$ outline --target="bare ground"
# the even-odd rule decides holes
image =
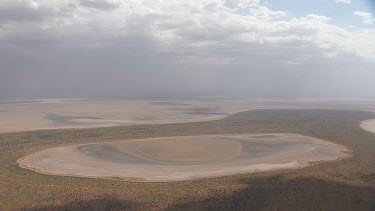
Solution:
[[[362,121],[360,125],[361,128],[366,131],[370,132],[375,133],[375,119],[371,119],[363,121]]]
[[[155,101],[95,100],[73,99],[39,99],[37,100],[26,100],[0,101],[0,119],[5,121],[0,121],[0,133],[45,129],[85,128],[149,124],[173,123],[203,121],[218,119],[225,117],[236,112],[251,109],[293,109],[297,108],[310,109],[320,109],[322,108],[375,111],[375,101],[371,100],[340,100],[318,99],[272,100],[257,100],[245,99],[237,100],[211,99],[168,101]]]
[[[46,149],[35,154],[29,155],[18,160],[19,165],[24,168],[36,171],[40,173],[55,175],[64,175],[84,177],[114,178],[120,178],[131,181],[177,181],[208,177],[212,177],[270,170],[303,167],[314,162],[332,160],[348,157],[348,150],[344,146],[310,137],[294,134],[243,134],[239,135],[224,135],[190,136],[131,140],[107,143],[76,145]]]

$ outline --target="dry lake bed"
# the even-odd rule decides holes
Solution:
[[[67,146],[47,149],[24,157],[18,160],[20,166],[40,173],[54,175],[107,178],[119,178],[131,181],[178,181],[199,178],[213,177],[253,172],[302,167],[308,165],[313,162],[333,160],[348,157],[348,150],[344,146],[310,137],[294,134],[285,134],[273,133],[271,134],[210,135],[202,136],[189,136],[145,139]]]
[[[203,121],[218,119],[240,111],[252,109],[335,109],[358,110],[375,111],[375,100],[346,100],[312,99],[273,100],[261,99],[223,99],[197,98],[192,100],[143,101],[125,100],[105,100],[83,99],[45,99],[23,100],[6,100],[0,101],[0,133],[45,129],[80,128],[105,127],[109,126],[172,123]]]

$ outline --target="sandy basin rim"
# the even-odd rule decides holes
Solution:
[[[246,134],[225,134],[203,135],[180,136],[148,138],[136,139],[122,140],[116,141],[87,143],[81,144],[65,145],[49,148],[44,149],[32,154],[27,155],[18,159],[17,162],[21,168],[31,170],[43,174],[57,176],[68,176],[84,178],[109,179],[127,181],[130,182],[179,182],[195,180],[200,179],[205,179],[246,174],[258,173],[263,172],[283,170],[292,169],[300,169],[309,166],[324,162],[331,162],[349,158],[353,156],[352,151],[349,147],[339,144],[313,137],[292,133],[250,133]],[[74,147],[90,145],[116,143],[130,141],[137,141],[146,140],[163,139],[161,138],[169,139],[185,137],[191,137],[198,136],[202,137],[211,136],[227,136],[243,135],[256,136],[271,135],[288,136],[305,137],[321,142],[327,142],[341,147],[345,149],[340,151],[346,156],[340,156],[335,159],[325,160],[320,160],[309,162],[304,165],[283,167],[279,168],[277,167],[275,168],[258,170],[246,172],[230,173],[231,174],[226,173],[214,175],[206,176],[192,176],[188,178],[183,179],[157,180],[149,180],[142,178],[127,177],[111,176],[95,176],[71,174],[70,173],[64,174],[48,172],[35,168],[31,166],[24,162],[28,160],[29,156],[36,155],[41,153],[46,150],[63,147]]]

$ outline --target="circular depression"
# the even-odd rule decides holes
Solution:
[[[222,135],[190,136],[146,139],[67,146],[47,149],[19,159],[18,162],[21,167],[39,172],[44,174],[87,177],[114,178],[120,178],[133,181],[172,181],[187,180],[197,178],[212,177],[243,173],[301,167],[307,165],[312,162],[332,160],[348,156],[346,147],[340,145],[310,137],[294,134],[242,134],[240,135]]]

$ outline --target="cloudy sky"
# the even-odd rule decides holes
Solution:
[[[373,0],[228,0],[60,0],[0,0],[0,98],[21,97],[50,97],[157,96],[185,96],[194,95],[268,97],[314,97],[375,98],[375,4]]]

